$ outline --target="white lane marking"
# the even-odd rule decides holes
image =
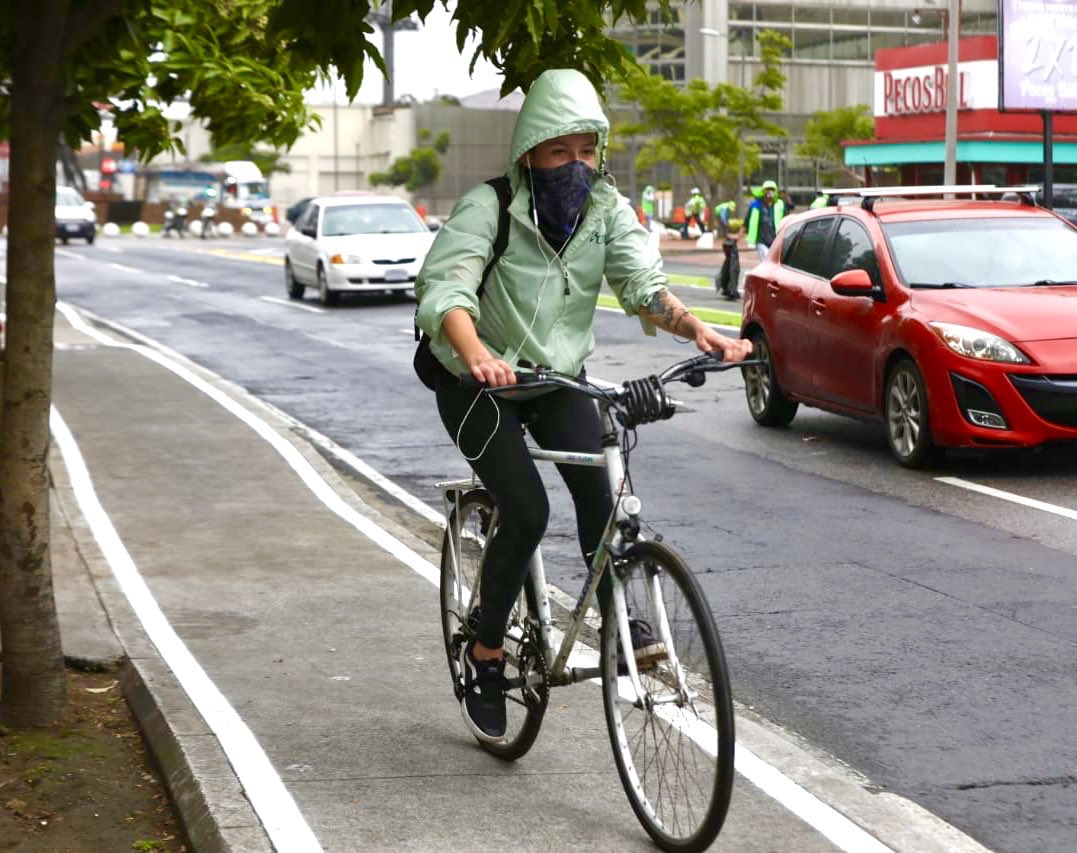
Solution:
[[[211,286],[207,283],[171,274],[167,276],[167,280],[174,282],[197,288],[208,288]]]
[[[107,245],[98,244],[101,250],[112,253],[117,254],[121,254],[125,252],[123,248]]]
[[[81,261],[87,260],[86,256],[79,253],[76,253],[66,249],[57,248],[54,253],[64,257],[77,259]]]
[[[735,768],[762,791],[776,800],[843,850],[867,853],[892,850],[862,828],[797,784],[793,780],[759,758],[741,744],[737,744],[735,751]]]
[[[204,393],[249,426],[272,446],[314,494],[335,514],[436,587],[440,584],[440,569],[349,506],[328,484],[294,446],[254,413],[183,366],[143,345],[119,344],[134,350],[171,371]],[[736,760],[738,770],[763,791],[844,850],[858,853],[863,850],[882,851],[889,850],[852,821],[821,801],[778,770],[742,748],[748,758]],[[97,332],[79,319],[80,328],[98,337]],[[747,772],[741,770],[741,764],[745,765]]]
[[[262,822],[275,848],[279,850],[318,851],[322,848],[255,737],[197,661],[166,619],[96,495],[87,467],[72,434],[56,408],[51,407],[50,426],[69,473],[76,499],[120,586],[151,640],[221,744],[243,786],[245,793]]]
[[[325,309],[281,298],[262,295],[258,298],[269,303],[284,305],[293,308],[319,314],[327,313]]]
[[[953,477],[935,477],[938,482],[976,492],[1007,501],[1061,516],[1073,520],[1077,520],[1077,510],[1051,504],[962,479]]]
[[[121,271],[136,274],[144,274],[143,270],[114,262],[109,262],[108,266]]]

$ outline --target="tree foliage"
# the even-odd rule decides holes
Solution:
[[[450,134],[445,131],[440,132],[435,139],[430,129],[422,128],[417,133],[420,143],[426,143],[412,150],[407,156],[395,159],[388,171],[370,174],[370,183],[375,186],[382,185],[399,186],[403,185],[411,193],[435,184],[441,175],[441,156],[446,153],[451,142]]]
[[[11,141],[9,208],[21,211],[9,226],[6,285],[7,341],[0,420],[0,640],[4,657],[0,690],[0,721],[20,725],[46,725],[63,713],[65,683],[52,585],[49,543],[47,467],[52,377],[56,158],[60,136],[76,147],[100,126],[102,107],[111,111],[120,139],[144,160],[166,150],[183,151],[178,124],[165,117],[164,106],[181,99],[188,101],[193,118],[202,120],[217,145],[263,143],[284,149],[317,120],[304,104],[304,93],[319,79],[338,72],[351,99],[359,92],[367,59],[385,71],[368,18],[377,0],[141,0],[6,0],[0,7],[0,133]],[[607,27],[622,18],[642,22],[648,15],[647,0],[592,0],[563,5],[549,0],[459,0],[453,11],[459,48],[473,34],[480,40],[472,61],[484,56],[504,73],[503,93],[528,85],[547,67],[576,67],[600,87],[606,79],[622,79],[634,62],[625,48],[607,36]],[[391,19],[428,16],[435,0],[395,0]],[[669,10],[669,0],[658,0],[660,10]]]
[[[617,131],[620,135],[644,137],[634,166],[641,172],[664,160],[676,164],[682,173],[709,187],[710,198],[716,198],[720,186],[731,186],[739,172],[749,173],[759,167],[760,147],[748,137],[750,132],[784,136],[787,131],[767,118],[767,114],[781,111],[785,76],[781,68],[782,58],[792,45],[787,38],[773,31],[764,31],[759,34],[762,65],[750,89],[723,82],[711,87],[700,79],[690,80],[683,89],[640,68],[633,69],[621,91],[624,100],[639,104],[640,120],[619,125]]]
[[[870,139],[874,136],[874,121],[870,106],[861,104],[853,106],[842,107],[832,110],[815,112],[805,125],[805,141],[797,147],[797,154],[815,161],[817,167],[833,174],[849,175],[858,181],[863,180],[855,171],[844,166],[844,141]]]

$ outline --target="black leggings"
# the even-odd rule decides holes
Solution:
[[[493,497],[499,512],[499,526],[487,549],[480,590],[481,614],[477,632],[479,642],[491,649],[501,648],[509,614],[526,578],[529,559],[542,539],[548,521],[549,506],[545,488],[537,469],[526,448],[522,427],[524,423],[537,444],[544,449],[600,453],[602,424],[595,403],[582,395],[559,389],[519,402],[485,394],[467,413],[478,392],[463,388],[445,371],[437,379],[436,394],[440,417],[454,442],[466,456],[479,458],[469,463]],[[613,505],[605,468],[557,465],[575,504],[580,545],[586,563],[597,548]],[[608,596],[609,580],[605,577],[600,587],[600,601]]]

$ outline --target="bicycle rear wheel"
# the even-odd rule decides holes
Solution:
[[[604,709],[616,763],[625,792],[641,824],[660,848],[671,851],[696,851],[706,849],[718,835],[728,810],[734,774],[734,728],[731,693],[721,644],[709,608],[693,575],[680,557],[661,543],[646,541],[635,544],[615,569],[623,589],[630,619],[647,624],[655,641],[662,641],[661,624],[668,620],[673,655],[662,642],[659,653],[649,644],[647,660],[638,667],[643,694],[638,697],[629,677],[619,674],[620,634],[613,597],[604,612],[601,656]]]
[[[463,699],[463,677],[460,660],[462,648],[474,634],[478,623],[479,585],[486,542],[493,537],[497,526],[496,510],[491,495],[480,487],[463,494],[450,514],[442,545],[440,595],[443,636],[455,695],[458,702]],[[539,650],[537,629],[533,620],[529,620],[526,596],[522,592],[510,615],[505,639],[507,728],[505,738],[496,744],[476,739],[483,749],[504,760],[514,760],[527,753],[537,737],[548,701],[548,685],[544,659]]]

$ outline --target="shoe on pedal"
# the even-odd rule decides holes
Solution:
[[[478,739],[496,744],[504,739],[506,731],[506,700],[504,686],[504,660],[476,660],[473,655],[474,638],[466,644],[461,652],[461,669],[464,679],[464,694],[461,704],[464,720],[468,727]]]
[[[654,668],[656,664],[667,658],[666,646],[659,639],[655,638],[650,624],[643,620],[635,619],[629,619],[629,633],[636,663],[637,671],[646,671]],[[628,675],[628,668],[622,657],[623,653],[619,650],[618,675]]]

